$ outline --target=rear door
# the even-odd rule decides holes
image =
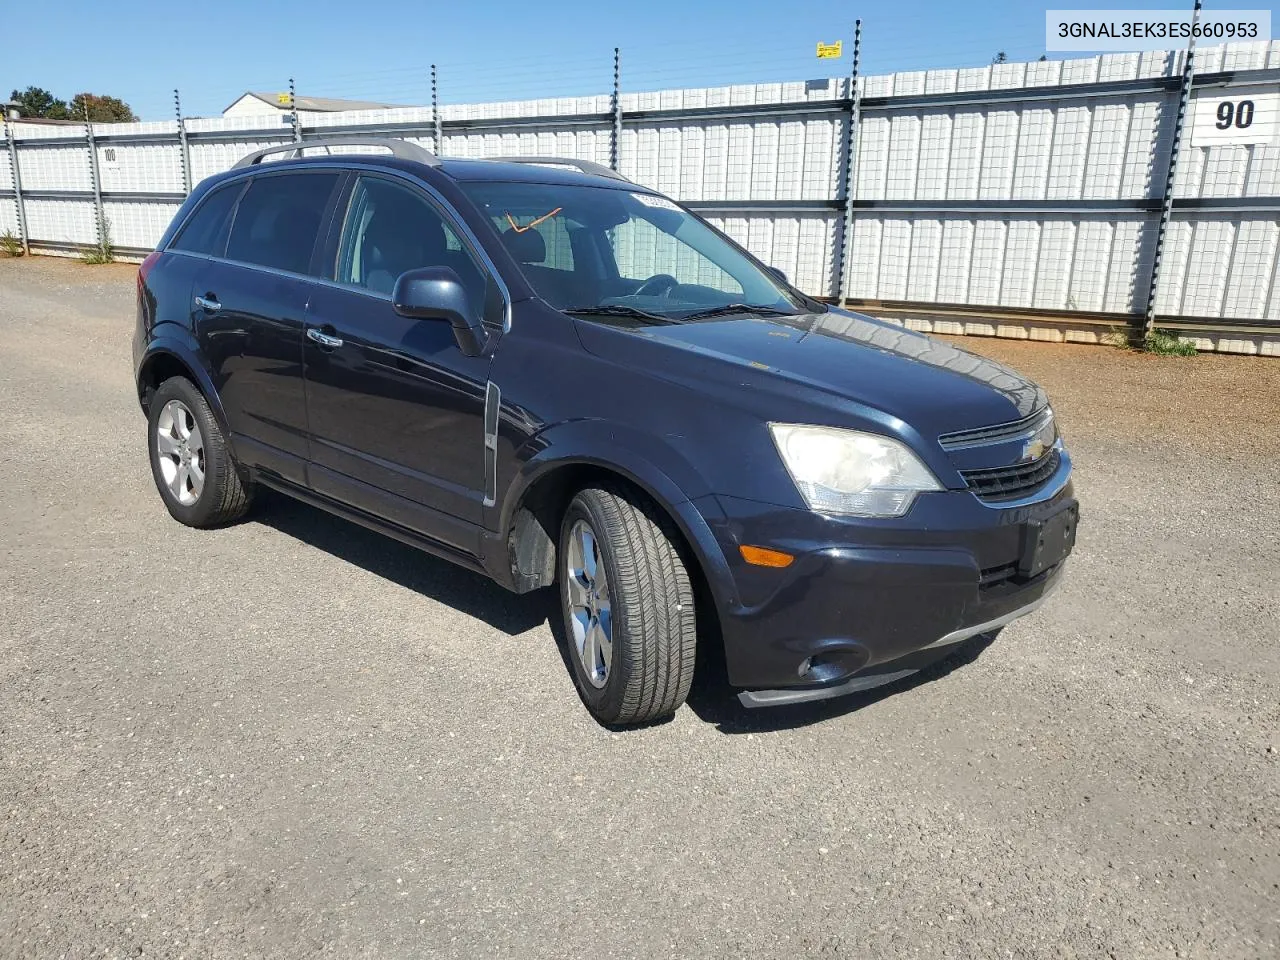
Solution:
[[[194,303],[197,278],[207,275],[209,258],[224,256],[233,211],[245,185],[244,180],[214,187],[200,202],[148,274],[142,295],[152,297],[151,311],[155,323],[176,322],[189,331],[200,313]],[[161,336],[165,331],[157,330],[156,335]]]
[[[418,187],[388,176],[363,172],[355,177],[344,213],[335,219],[333,283],[317,283],[307,316],[308,334],[304,347],[307,401],[312,435],[310,482],[314,489],[473,555],[477,552],[485,485],[483,416],[489,357],[467,357],[459,349],[448,321],[407,319],[393,310],[391,295],[395,280],[406,270],[424,266],[450,266],[459,276],[478,310],[487,302],[492,280],[469,252],[443,208]],[[501,295],[497,295],[497,323],[501,323]]]
[[[197,336],[222,401],[237,456],[244,462],[298,484],[306,483],[307,421],[302,366],[304,320],[311,290],[315,250],[342,175],[338,172],[321,170],[264,173],[251,180],[235,208],[224,258],[211,258],[196,279],[193,298]]]

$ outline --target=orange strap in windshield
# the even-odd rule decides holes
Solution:
[[[562,207],[558,207],[546,214],[533,220],[529,223],[523,226],[518,225],[510,213],[506,211],[505,215],[512,229],[517,233],[523,233],[561,212]]]

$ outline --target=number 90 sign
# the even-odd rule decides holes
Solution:
[[[1276,140],[1278,114],[1280,110],[1280,93],[1267,93],[1254,90],[1241,90],[1237,92],[1226,89],[1200,91],[1192,103],[1192,145],[1197,146],[1266,143]]]

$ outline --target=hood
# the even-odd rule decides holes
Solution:
[[[932,436],[1019,420],[1046,405],[1045,393],[1034,383],[1002,364],[890,323],[834,309],[828,312],[790,316],[745,316],[685,323],[639,325],[625,318],[593,317],[578,326],[586,349],[621,363],[638,360],[635,338],[688,350],[692,363],[662,363],[659,374],[669,379],[695,384],[718,375],[731,377],[743,387],[773,393],[797,384],[895,416],[924,434]],[[610,335],[625,330],[634,336]]]

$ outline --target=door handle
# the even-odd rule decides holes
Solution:
[[[307,337],[316,343],[326,348],[334,348],[341,347],[344,342],[341,338],[328,335],[315,328],[308,328],[306,332]]]
[[[216,312],[221,309],[221,304],[213,295],[207,296],[196,296],[194,300],[195,305],[208,312]]]

